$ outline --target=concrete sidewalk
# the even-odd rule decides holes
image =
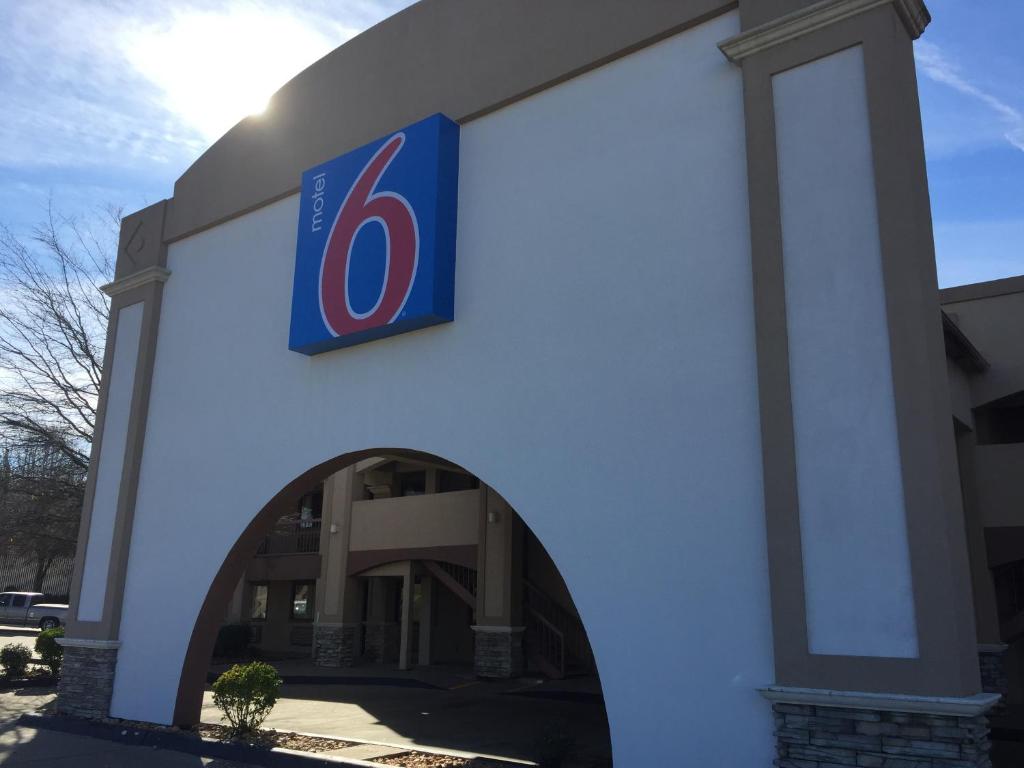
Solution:
[[[0,692],[0,765],[69,768],[180,768],[250,768],[242,764],[201,758],[176,752],[145,747],[126,746],[103,740],[45,730],[38,730],[18,725],[16,720],[22,713],[40,708],[53,699],[53,690]]]
[[[484,682],[457,669],[429,669],[400,673],[365,667],[336,672],[330,684],[282,686],[281,696],[263,727],[411,748],[424,747],[486,757],[537,762],[553,741],[565,741],[582,766],[607,766],[612,762],[606,716],[597,679],[553,681],[530,679]],[[202,722],[219,723],[222,717],[212,701],[212,692],[205,691]],[[376,673],[394,679],[395,685],[368,676]],[[295,674],[299,669],[282,665],[281,675]],[[406,683],[419,679],[430,686],[412,687]],[[350,685],[343,681],[346,676],[353,678]]]

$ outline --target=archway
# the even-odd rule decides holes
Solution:
[[[399,449],[377,449],[342,455],[299,475],[259,511],[234,544],[211,585],[194,626],[179,684],[174,723],[185,727],[198,724],[215,641],[230,604],[263,604],[262,615],[238,614],[260,646],[256,653],[267,654],[281,643],[312,646],[305,660],[269,653],[275,665],[301,671],[304,684],[339,683],[338,670],[329,677],[316,677],[317,668],[358,666],[364,675],[367,665],[408,670],[467,668],[475,674],[478,687],[475,701],[481,706],[511,692],[546,699],[546,713],[529,715],[536,722],[516,725],[516,757],[531,757],[555,731],[542,719],[564,714],[559,739],[597,765],[611,765],[610,740],[597,666],[579,613],[553,559],[519,514],[494,490],[464,468],[428,453]],[[295,594],[295,566],[281,576],[281,561],[316,558],[316,580],[300,598]],[[284,628],[280,591],[291,578],[293,603],[303,602],[304,621]],[[442,725],[427,744],[465,749],[473,742],[450,743]],[[287,527],[301,509],[301,528],[290,541]],[[296,698],[316,698],[332,689],[320,688],[317,693],[302,692]],[[488,700],[486,681],[501,683]],[[319,544],[312,546],[309,530],[316,530]],[[560,700],[561,711],[551,708],[551,696]],[[535,698],[521,709],[538,706]],[[315,615],[306,605],[315,601]],[[297,641],[296,628],[305,630]]]

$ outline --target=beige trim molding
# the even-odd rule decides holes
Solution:
[[[1024,292],[1024,275],[1020,275],[1001,279],[941,289],[939,293],[940,304],[944,305],[981,299],[987,299],[1007,295]]]
[[[771,686],[758,689],[762,696],[771,702],[855,709],[878,710],[912,713],[972,717],[983,714],[996,704],[1001,698],[1000,694],[984,693],[961,697],[941,697],[888,694],[777,686]]]
[[[164,283],[168,280],[171,274],[170,270],[160,266],[151,266],[100,287],[101,291],[111,297],[154,282]]]
[[[118,648],[122,645],[120,641],[112,640],[102,640],[78,638],[57,638],[57,643],[63,647],[73,647],[91,649],[104,649],[109,650]]]
[[[932,18],[922,0],[822,0],[822,1],[746,31],[719,44],[719,48],[731,62],[737,63],[752,55],[821,29],[877,7],[892,3],[905,26],[912,39],[918,39]]]

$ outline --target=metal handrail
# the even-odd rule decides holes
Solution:
[[[257,556],[318,553],[320,549],[321,519],[300,520],[289,519],[278,522],[274,530],[263,539],[256,552]]]
[[[549,621],[538,611],[528,606],[527,611],[535,621],[528,628],[532,635],[535,642],[535,649],[545,661],[553,667],[554,677],[561,678],[565,677],[566,671],[565,636],[553,623]]]
[[[580,664],[589,669],[593,667],[593,657],[583,624],[580,619],[550,597],[536,585],[524,578],[523,583],[526,593],[526,603],[531,612],[543,616],[547,622],[558,629],[562,635],[568,653]]]

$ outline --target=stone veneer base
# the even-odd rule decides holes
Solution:
[[[63,643],[64,651],[56,705],[58,713],[84,718],[101,719],[109,716],[117,653],[117,647],[93,647]]]
[[[1005,703],[1009,688],[1009,679],[1006,669],[1006,656],[1008,649],[1008,645],[999,644],[995,645],[979,645],[979,663],[981,678],[982,690],[988,693],[995,693],[1003,696],[1000,702],[994,709],[994,713],[1001,713],[1005,708]]]
[[[778,756],[773,765],[781,768],[991,768],[989,726],[984,710],[994,702],[994,697],[973,697],[961,700],[967,705],[958,710],[953,699],[921,699],[915,704],[910,697],[888,699],[892,708],[887,708],[880,697],[877,707],[869,707],[864,701],[867,696],[850,695],[847,699],[856,706],[844,707],[827,704],[780,700],[777,689],[768,689],[764,694],[773,701]],[[925,709],[933,706],[941,711],[902,711],[916,708]],[[844,695],[835,695],[837,705],[841,703]],[[985,700],[976,707],[970,703]]]
[[[508,679],[522,676],[524,669],[523,628],[509,628],[473,627],[475,635],[474,652],[474,670],[478,676],[486,678]]]
[[[314,665],[322,667],[352,667],[356,660],[356,649],[359,625],[350,624],[340,625],[317,625],[314,630]]]

